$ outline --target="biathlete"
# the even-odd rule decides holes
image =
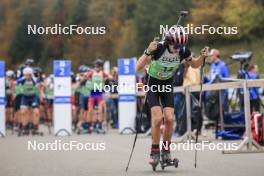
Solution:
[[[13,129],[14,119],[13,113],[14,99],[14,94],[15,82],[15,78],[14,71],[10,70],[9,69],[6,73],[5,86],[6,99],[5,103],[6,109],[6,122],[7,128]]]
[[[174,29],[164,33],[162,41],[152,41],[137,62],[136,68],[138,72],[146,67],[149,63],[148,72],[148,81],[149,90],[146,98],[151,110],[152,125],[151,127],[152,141],[149,164],[155,169],[159,162],[171,165],[178,163],[178,159],[172,159],[170,151],[170,146],[173,129],[174,119],[175,119],[174,112],[173,89],[173,77],[178,66],[183,62],[187,62],[191,67],[196,68],[200,67],[208,54],[208,48],[204,48],[202,49],[198,58],[193,58],[190,51],[186,46],[188,40],[188,36],[185,30],[182,26],[179,25],[172,28]],[[160,150],[160,136],[161,132],[160,127],[163,123],[165,127],[163,135],[162,146]]]
[[[32,123],[33,127],[32,134],[35,135],[43,135],[43,133],[39,132],[39,104],[40,104],[39,100],[39,92],[40,92],[38,83],[36,81],[33,77],[33,69],[29,67],[25,67],[27,68],[24,68],[23,73],[24,76],[18,83],[20,86],[22,96],[21,99],[21,106],[20,104],[21,112],[21,121],[22,125],[18,135],[20,136],[23,135],[28,135],[29,133],[29,128],[28,124]]]
[[[85,78],[85,74],[89,71],[89,68],[85,66],[81,66],[79,70],[80,74],[79,90],[80,94],[79,93],[80,111],[80,117],[77,134],[85,133],[89,133],[91,132],[90,129],[91,124],[89,119],[88,116],[88,104],[91,88],[91,84],[90,80]]]
[[[48,127],[50,127],[52,124],[53,110],[54,94],[54,77],[55,76],[51,75],[49,77],[45,79],[44,84],[44,95],[45,101],[44,99],[45,103],[46,116],[46,120],[45,122]]]
[[[94,70],[89,71],[87,74],[85,79],[89,80],[91,81],[90,94],[88,105],[88,115],[89,121],[92,125],[90,126],[92,130],[98,133],[105,133],[104,129],[102,127],[102,123],[104,119],[103,115],[104,109],[103,90],[103,86],[104,88],[105,81],[108,77],[108,76],[103,70],[103,64],[104,64],[103,60],[99,59],[96,59],[94,63]],[[95,106],[97,106],[97,110],[95,112]]]

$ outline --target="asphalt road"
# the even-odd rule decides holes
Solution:
[[[179,168],[169,167],[162,171],[159,166],[155,173],[148,164],[150,141],[150,137],[145,137],[139,136],[129,170],[126,174],[125,170],[134,137],[134,135],[119,135],[116,131],[112,131],[105,135],[74,135],[70,137],[56,137],[46,134],[42,137],[36,137],[28,136],[18,137],[9,133],[7,137],[0,140],[0,176],[86,176],[124,176],[122,175],[135,176],[162,175],[167,176],[173,175],[182,176],[224,176],[228,175],[237,176],[246,176],[250,175],[259,176],[264,176],[264,154],[240,154],[224,155],[219,151],[207,151],[198,152],[198,168],[194,169],[194,151],[175,151],[172,153],[180,159]],[[40,143],[51,143],[57,140],[63,143],[74,141],[82,143],[104,143],[105,150],[101,151],[79,151],[75,150],[69,151],[28,151],[28,141]]]

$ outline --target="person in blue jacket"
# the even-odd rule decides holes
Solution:
[[[225,62],[221,60],[220,53],[220,51],[216,49],[211,49],[209,56],[210,58],[210,78],[209,83],[213,83],[217,81],[215,80],[220,78],[220,80],[230,77],[229,76],[229,72],[228,67]],[[228,111],[228,91],[226,90],[224,90],[222,94],[222,98],[223,108],[224,111]]]
[[[221,60],[220,55],[220,51],[216,49],[212,49],[210,52],[210,63],[211,61],[210,68],[210,83],[211,83],[217,78],[215,77],[219,76],[221,80],[223,78],[228,78],[229,76],[228,66],[227,66],[225,62]]]
[[[250,106],[251,112],[256,111],[260,112],[260,103],[261,99],[260,101],[259,89],[255,87],[251,87],[250,89],[249,87],[250,97]],[[259,75],[258,73],[255,65],[250,65],[248,72],[248,79],[259,79]]]

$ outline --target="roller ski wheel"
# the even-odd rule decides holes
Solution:
[[[94,131],[98,134],[106,134],[106,131],[103,129],[98,128]]]
[[[83,128],[77,128],[77,135],[78,135],[82,134],[83,130]]]
[[[30,132],[28,131],[30,130],[28,130],[22,129],[24,130],[19,130],[18,133],[18,137],[23,136],[28,136]]]
[[[77,135],[80,135],[81,131],[81,129],[77,129]]]
[[[18,132],[18,137],[22,136],[22,131],[20,129]]]
[[[44,135],[43,132],[41,132],[37,130],[32,130],[32,133],[30,133],[34,136],[43,136]]]
[[[156,154],[151,154],[150,160],[149,163],[152,167],[152,170],[155,171],[156,171],[157,165],[159,164],[160,158],[160,154],[158,153]]]
[[[179,160],[176,158],[174,159],[173,160],[164,162],[165,161],[160,161],[162,171],[163,170],[166,168],[164,167],[173,166],[176,168],[178,168],[178,166]]]
[[[171,159],[171,156],[169,152],[163,152],[161,156],[160,165],[161,165],[161,169],[163,170],[167,167],[170,166],[174,166],[176,169],[178,166],[179,160],[177,158]]]
[[[77,132],[78,135],[85,134],[90,134],[91,133],[89,129],[78,129]]]

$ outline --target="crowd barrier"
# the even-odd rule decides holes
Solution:
[[[211,84],[204,84],[202,87],[202,91],[209,91],[224,90],[230,88],[236,89],[238,88],[242,88],[244,92],[244,105],[245,123],[246,135],[244,139],[240,144],[238,148],[238,150],[233,151],[223,151],[224,154],[241,153],[247,153],[264,152],[264,149],[254,140],[252,136],[250,120],[251,116],[250,111],[250,96],[248,88],[253,87],[264,87],[264,79],[252,80],[242,80],[236,79],[231,82],[226,82]],[[195,137],[191,130],[191,107],[190,94],[193,92],[199,92],[201,88],[200,85],[196,85],[198,86],[179,87],[175,87],[174,90],[175,93],[185,93],[186,102],[187,120],[187,131],[183,136],[181,140],[182,141],[187,140],[191,140]],[[222,130],[225,126],[223,118],[223,114],[221,113],[220,116],[220,127]],[[222,105],[221,100],[222,102],[221,98],[219,99],[220,103],[218,104]],[[222,111],[222,106],[220,106],[220,112],[223,112]]]
[[[226,151],[221,151],[225,154],[240,153],[251,153],[264,152],[264,149],[254,140],[252,136],[250,120],[251,116],[250,111],[250,96],[248,88],[253,87],[264,87],[264,79],[253,80],[231,79],[225,81],[233,81],[231,82],[225,82],[210,84],[203,84],[202,89],[203,92],[208,91],[213,91],[229,89],[230,88],[235,89],[242,88],[244,92],[244,103],[245,123],[246,135],[243,141],[239,144],[238,150]],[[186,133],[181,137],[180,142],[195,140],[195,136],[191,129],[191,92],[200,92],[201,88],[200,84],[195,86],[174,87],[174,93],[185,93],[186,105],[187,128]],[[220,106],[220,129],[222,130],[226,127],[234,127],[237,125],[230,125],[224,124],[223,111],[222,106]],[[152,132],[150,128],[145,134],[146,137]],[[219,98],[219,105],[222,105],[222,100],[220,95]],[[144,96],[144,93],[141,92],[136,95],[139,96]],[[218,92],[221,93],[221,91]]]

